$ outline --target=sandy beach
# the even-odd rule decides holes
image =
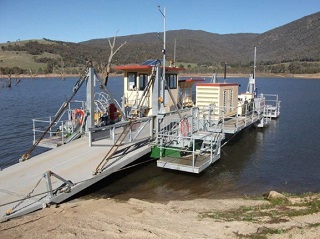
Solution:
[[[209,238],[320,238],[320,218],[319,205],[320,194],[306,197],[289,197],[287,205],[271,205],[270,201],[262,198],[258,199],[239,198],[229,199],[197,199],[189,201],[171,201],[166,203],[150,202],[132,198],[126,201],[118,201],[109,198],[103,199],[76,199],[60,205],[55,205],[25,216],[0,223],[0,238],[62,238],[66,239],[79,238]],[[304,212],[309,207],[318,209]],[[308,206],[305,202],[310,202]]]

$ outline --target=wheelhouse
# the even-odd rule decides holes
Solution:
[[[147,98],[143,102],[142,107],[144,116],[152,115],[153,101],[152,103],[153,95],[153,85],[151,85],[150,90],[146,89],[151,78],[154,77],[154,72],[155,61],[148,61],[140,65],[128,65],[116,66],[113,68],[117,71],[124,71],[124,104],[126,108],[131,108],[138,104],[143,95],[146,90]],[[174,102],[178,102],[178,94],[179,90],[178,81],[178,73],[185,68],[171,67],[166,67],[165,70],[166,70],[165,77],[166,78],[165,91],[164,103],[166,112],[174,110],[175,108]],[[169,89],[175,101],[173,101],[168,91]]]

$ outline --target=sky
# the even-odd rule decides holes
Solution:
[[[166,30],[178,30],[182,29],[203,30],[208,32],[221,34],[240,33],[262,33],[306,16],[320,11],[320,0],[89,0],[0,0],[0,43],[11,41],[37,39],[45,38],[69,42],[79,42],[94,39],[145,33],[154,32],[164,32],[164,11],[166,22]]]

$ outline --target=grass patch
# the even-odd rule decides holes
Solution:
[[[269,201],[269,204],[247,207],[241,207],[237,209],[223,211],[207,212],[199,214],[202,217],[207,217],[212,218],[217,220],[230,221],[244,221],[259,222],[263,218],[266,222],[270,223],[276,223],[288,221],[287,217],[288,218],[307,215],[320,212],[320,198],[307,198],[297,203],[291,203],[287,198],[282,198],[280,199],[273,199]]]
[[[40,67],[45,68],[46,68],[46,64],[44,63],[36,63],[34,60],[33,56],[23,51],[1,51],[0,58],[0,67],[13,67],[18,66],[19,68],[26,69],[38,70]]]

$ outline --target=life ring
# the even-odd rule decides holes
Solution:
[[[82,124],[84,118],[84,114],[85,115],[83,110],[79,109],[75,109],[72,116],[72,120],[74,124],[78,124],[76,123]],[[80,114],[80,118],[79,116]]]
[[[189,123],[187,118],[185,118],[181,120],[180,124],[180,128],[182,136],[186,137],[188,135],[189,131],[190,128]]]

